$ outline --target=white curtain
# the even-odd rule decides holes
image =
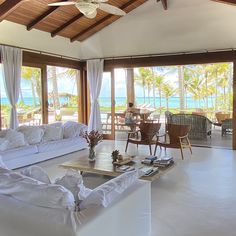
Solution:
[[[104,60],[97,59],[95,60],[91,60],[87,61],[87,72],[90,89],[91,101],[91,110],[89,122],[88,127],[88,131],[94,130],[99,131],[103,130],[102,129],[101,117],[100,108],[99,104],[98,99],[100,93],[102,82],[103,70],[103,66]]]
[[[10,128],[14,129],[18,127],[18,123],[16,105],[18,101],[20,89],[21,76],[22,56],[22,50],[18,48],[16,48],[5,46],[1,46],[1,57],[3,66],[4,82],[7,96],[11,106],[10,123]]]

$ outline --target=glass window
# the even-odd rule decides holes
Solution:
[[[42,97],[41,76],[41,69],[39,68],[31,67],[27,67],[23,66],[22,68],[21,79],[21,83],[19,99],[17,105],[17,110],[19,125],[40,125],[42,122]]]
[[[78,107],[79,100],[78,91],[79,71],[75,69],[61,67],[49,66],[47,68],[47,75],[48,97],[48,105],[49,103],[48,110],[48,123],[52,123],[58,121],[78,121],[78,113],[79,105]]]

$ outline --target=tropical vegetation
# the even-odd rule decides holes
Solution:
[[[143,103],[150,103],[161,112],[163,110],[169,110],[170,97],[179,97],[179,109],[184,111],[199,108],[208,111],[219,111],[217,110],[232,111],[232,63],[217,63],[215,64],[208,64],[194,65],[162,67],[144,67],[136,69],[135,80],[135,86],[141,86],[143,90]],[[188,101],[189,98],[194,100],[194,107],[188,107]],[[166,101],[164,105],[162,98],[165,98]],[[173,78],[177,76],[177,81]],[[158,99],[159,103],[157,104]]]

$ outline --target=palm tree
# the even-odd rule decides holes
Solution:
[[[162,102],[162,89],[164,82],[164,76],[162,75],[155,74],[154,77],[154,88],[158,91],[159,101],[160,112],[161,112]]]
[[[31,86],[33,101],[34,106],[38,105],[37,104],[36,93],[38,97],[41,98],[41,73],[39,69],[38,68],[28,67],[22,67],[22,78],[28,81],[30,81],[31,85]],[[39,103],[40,101],[40,105],[41,103],[41,99],[40,99]],[[22,94],[22,99],[23,99],[23,95]],[[24,101],[24,100],[21,101],[25,102]]]
[[[169,98],[175,95],[176,91],[172,85],[168,83],[165,83],[163,86],[163,94],[166,99],[167,110],[169,110]]]
[[[134,79],[135,79],[135,80],[139,85],[140,83],[143,89],[144,103],[146,103],[146,79],[149,75],[150,72],[149,71],[147,68],[140,67],[139,69],[138,67],[138,73],[139,71],[138,75],[136,75]]]
[[[187,101],[189,91],[192,85],[192,81],[195,75],[195,66],[191,66],[193,65],[189,66],[184,66],[184,82],[183,80],[184,85],[182,86],[184,86],[185,102],[185,107],[187,110],[188,106],[188,99]]]
[[[146,69],[146,79],[145,79],[147,87],[148,93],[148,101],[149,105],[151,103],[150,101],[150,97],[151,89],[153,86],[153,75],[150,69],[148,69],[150,68]]]

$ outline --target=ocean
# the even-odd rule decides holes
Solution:
[[[185,103],[187,99],[187,106],[185,104],[185,107],[190,108],[200,108],[205,106],[205,103],[201,100],[195,100],[191,97],[187,97],[185,100]],[[180,106],[180,98],[178,97],[172,97],[170,98],[169,99],[169,108],[179,108]],[[107,97],[101,97],[99,98],[100,106],[103,107],[111,107],[111,98]],[[126,97],[117,97],[115,98],[116,104],[116,106],[126,106],[127,102]],[[25,97],[24,100],[24,104],[30,106],[34,105],[33,104],[33,98],[31,97]],[[136,97],[136,106],[144,104],[144,98],[142,97]],[[9,103],[7,98],[2,96],[1,100],[1,104],[4,105],[8,105]],[[150,102],[148,98],[146,98],[146,104],[150,104],[153,108],[154,106],[154,98],[150,98]],[[68,103],[68,98],[64,97],[60,97],[60,100],[59,98],[61,104],[65,104]],[[162,107],[167,107],[166,101],[165,97],[161,99]],[[214,106],[214,98],[213,101],[210,98],[208,101],[208,107]],[[156,96],[156,107],[159,107],[160,102],[160,98]],[[39,104],[39,99],[37,99],[37,103]],[[53,101],[49,100],[49,104]]]
[[[200,108],[205,106],[205,105],[204,101],[200,100],[195,100],[191,97],[187,97],[187,99],[185,99],[185,103],[187,100],[187,105],[186,103],[185,107],[190,108]],[[135,98],[136,106],[144,104],[150,104],[153,108],[154,106],[154,98],[150,98],[150,102],[148,98],[147,97],[145,103],[143,97],[137,97]],[[180,98],[178,97],[172,97],[170,98],[169,99],[169,108],[179,108],[180,106]],[[99,98],[100,106],[105,107],[110,107],[111,105],[111,98],[105,97],[101,97]],[[115,98],[116,104],[116,106],[126,106],[127,102],[127,99],[124,97],[117,97]],[[161,101],[161,106],[163,107],[167,107],[167,103],[165,98],[162,98]],[[209,97],[208,103],[208,107],[213,107],[214,105],[214,98],[211,102],[211,100]],[[160,98],[158,97],[156,97],[156,107],[159,107],[160,103]]]

